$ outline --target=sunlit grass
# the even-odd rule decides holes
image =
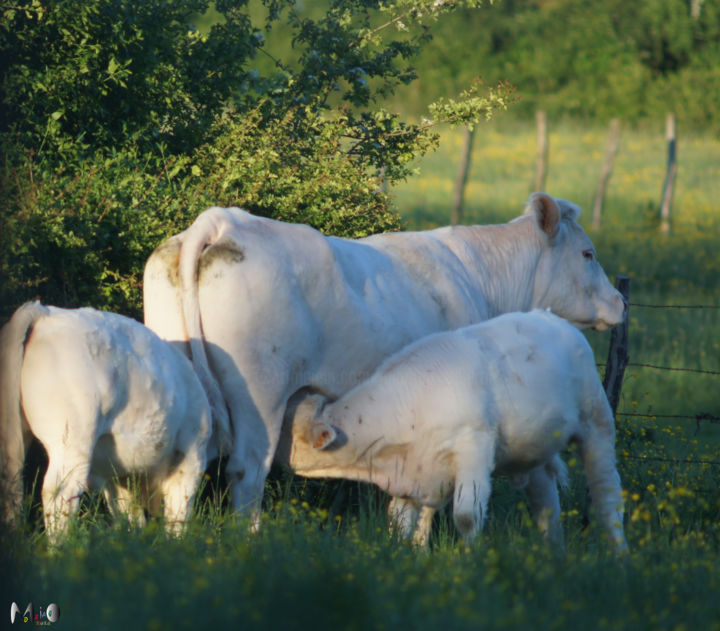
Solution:
[[[303,497],[318,490],[297,479],[286,479],[270,489],[260,532],[249,535],[247,521],[201,506],[181,539],[168,537],[158,522],[139,530],[124,523],[108,523],[99,508],[92,508],[53,552],[48,551],[43,534],[3,535],[1,554],[9,565],[17,597],[59,603],[63,615],[56,628],[89,629],[247,628],[251,629],[326,628],[575,629],[582,625],[612,629],[663,628],[718,628],[715,597],[720,585],[718,546],[720,542],[720,509],[713,471],[697,466],[680,467],[631,459],[624,454],[638,456],[651,437],[630,436],[619,424],[620,465],[626,488],[627,532],[632,552],[624,559],[614,559],[599,527],[585,528],[587,497],[577,454],[569,453],[572,486],[562,497],[567,543],[565,554],[549,549],[535,528],[521,495],[502,479],[497,480],[484,533],[470,548],[456,539],[447,514],[438,517],[430,551],[417,550],[388,532],[382,495],[367,487],[344,482],[346,492],[363,501],[334,514],[330,506],[335,492],[326,490],[312,503]]]

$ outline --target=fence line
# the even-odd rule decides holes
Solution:
[[[627,316],[622,325],[613,329],[613,334],[621,327],[623,335],[612,335],[608,355],[608,361],[604,364],[597,363],[597,367],[605,367],[606,372],[604,385],[614,416],[694,420],[698,431],[703,420],[713,423],[720,423],[720,416],[703,412],[692,415],[668,414],[646,414],[634,412],[617,412],[617,405],[622,386],[624,367],[638,367],[669,371],[687,372],[699,374],[720,375],[720,371],[689,368],[678,368],[638,362],[628,362],[627,349],[628,321]],[[629,279],[619,275],[616,279],[616,286],[619,290],[622,282],[623,288],[622,294],[630,307],[662,309],[720,309],[718,305],[658,305],[639,303],[633,303],[629,301]],[[705,460],[679,460],[656,457],[643,457],[623,456],[640,460],[653,460],[680,464],[685,463],[692,463],[714,465],[720,466],[720,462]],[[618,372],[617,368],[611,370],[613,364],[621,364],[621,369],[615,377],[613,386],[609,388],[608,375],[613,372]]]
[[[720,375],[720,371],[707,370],[703,369],[683,368],[669,367],[643,363],[635,363],[631,362],[626,364],[629,367],[646,367],[659,370],[672,371],[700,373],[698,374]],[[603,363],[595,363],[598,368],[607,367],[607,364]]]
[[[646,413],[626,412],[621,411],[616,414],[619,416],[654,418],[679,419],[690,419],[695,420],[698,422],[705,420],[712,422],[720,422],[720,416],[712,415],[708,413],[701,413],[693,415],[665,414]]]
[[[645,308],[666,309],[720,309],[720,305],[658,305],[635,303],[629,303],[629,306]]]
[[[704,374],[716,375],[720,375],[720,371],[709,370],[689,368],[681,368],[662,366],[655,365],[651,364],[641,363],[629,363],[626,365],[633,367],[643,367],[650,368],[658,370],[673,371],[686,372],[690,372]]]
[[[720,461],[713,460],[691,459],[676,459],[652,456],[635,456],[627,454],[620,454],[620,458],[634,460],[649,461],[664,462],[676,464],[696,464],[705,465],[720,466]]]

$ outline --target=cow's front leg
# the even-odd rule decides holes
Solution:
[[[249,527],[252,532],[256,532],[260,526],[260,515],[265,482],[270,467],[264,459],[248,458],[236,452],[229,458],[226,470],[226,478],[231,494],[232,506],[240,515],[247,516],[250,521]]]

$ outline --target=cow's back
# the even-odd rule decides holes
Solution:
[[[369,374],[386,356],[410,342],[432,332],[463,326],[486,316],[466,271],[453,252],[428,233],[396,233],[357,241],[326,236],[308,227],[259,218],[237,210],[228,213],[227,226],[217,240],[203,251],[198,262],[198,298],[204,336],[216,371],[227,375],[236,366],[259,374],[272,373],[285,397],[302,385],[315,384],[340,394]],[[169,337],[152,313],[153,289],[146,286],[146,322],[164,337]],[[154,274],[168,286],[173,274]],[[166,263],[172,259],[173,242],[163,254]],[[283,389],[281,371],[292,384]],[[409,263],[402,252],[414,254]]]

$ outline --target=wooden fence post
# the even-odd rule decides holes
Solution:
[[[691,0],[691,4],[690,15],[693,20],[698,20],[701,14],[702,7],[704,0]]]
[[[661,224],[660,228],[662,233],[669,233],[670,229],[670,218],[672,198],[676,168],[676,121],[674,113],[669,113],[666,119],[666,135],[668,151],[668,158],[665,182],[663,188],[663,192],[660,211]]]
[[[537,152],[536,175],[533,191],[544,191],[547,175],[547,165],[549,149],[548,136],[547,117],[545,111],[540,110],[536,113],[537,133]]]
[[[379,171],[378,175],[380,180],[378,191],[384,194],[388,194],[389,189],[388,182],[386,175],[386,168],[384,165]]]
[[[462,221],[464,202],[465,189],[470,168],[471,161],[472,147],[474,135],[474,127],[471,129],[468,125],[464,129],[464,144],[455,184],[454,202],[451,214],[451,225],[456,225]]]
[[[616,413],[619,401],[624,373],[628,360],[628,331],[629,307],[622,322],[612,329],[607,362],[603,383],[614,417]],[[618,275],[615,282],[615,286],[629,305],[629,291],[630,277]]]
[[[593,208],[593,217],[592,224],[594,229],[599,229],[600,225],[600,220],[604,198],[608,183],[612,173],[615,158],[619,148],[620,130],[620,120],[617,118],[613,118],[610,123],[610,129],[606,157],[600,181],[596,195]]]

